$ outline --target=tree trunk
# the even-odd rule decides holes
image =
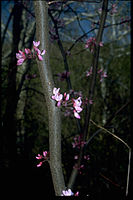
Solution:
[[[34,1],[35,14],[36,22],[36,35],[37,41],[40,41],[41,45],[40,49],[45,49],[46,51],[43,61],[38,61],[38,67],[42,84],[43,90],[45,97],[47,105],[48,110],[49,122],[49,141],[50,161],[50,166],[52,177],[54,187],[56,196],[60,196],[63,189],[64,190],[65,189],[65,185],[64,180],[62,169],[61,154],[61,126],[60,109],[55,106],[55,102],[51,99],[52,93],[54,86],[53,79],[51,71],[49,64],[49,47],[48,26],[48,6],[46,1]]]

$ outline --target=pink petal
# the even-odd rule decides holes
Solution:
[[[43,59],[41,55],[38,55],[38,58],[41,62]]]
[[[45,158],[47,154],[47,151],[44,151],[43,154]]]
[[[33,41],[33,45],[36,47],[38,47],[40,45],[40,41],[37,42]]]
[[[78,158],[77,154],[75,157],[74,155],[74,159],[78,159]]]
[[[61,105],[61,101],[58,101],[57,106],[58,107],[62,106]]]
[[[79,192],[76,192],[74,196],[79,196]]]
[[[101,41],[99,44],[99,46],[103,47],[101,46],[103,46],[103,42]]]
[[[26,48],[25,47],[25,52],[26,54],[30,54],[31,53],[30,49]]]
[[[22,57],[23,56],[19,53],[16,53],[16,57],[17,59],[21,59]]]
[[[42,165],[42,162],[41,162],[36,166],[39,167]]]
[[[20,59],[17,61],[17,65],[22,65],[22,64],[24,61],[24,59]]]
[[[77,106],[74,107],[75,109],[78,113],[82,111],[83,109],[81,107]]]
[[[79,119],[80,119],[80,115],[74,110],[74,116]]]
[[[44,55],[46,52],[46,50],[43,50],[41,54],[42,55]]]

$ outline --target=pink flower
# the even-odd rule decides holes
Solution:
[[[92,66],[89,71],[86,71],[86,75],[87,77],[91,75],[92,73]]]
[[[77,113],[80,113],[83,109],[80,107],[82,103],[81,97],[78,97],[78,99],[74,99],[72,100],[73,102],[74,111],[72,112],[74,112],[74,116],[79,119],[80,119],[80,115]]]
[[[103,70],[104,69],[100,69],[100,71],[99,69],[97,73],[101,73]]]
[[[38,156],[36,156],[36,159],[42,159],[42,155],[38,154]]]
[[[24,59],[20,59],[17,61],[17,65],[22,65],[25,60]]]
[[[52,99],[57,101],[58,102],[57,104],[58,108],[61,104],[62,98],[63,100],[63,95],[59,93],[60,88],[56,89],[58,88],[54,88],[53,90],[53,94],[54,94],[52,97]]]
[[[47,151],[43,151],[43,155],[38,154],[36,157],[36,159],[41,160],[39,164],[36,166],[39,167],[44,163],[42,162],[45,162],[49,160],[49,153]]]
[[[70,96],[70,94],[66,94],[66,91],[64,94],[62,105],[63,103],[63,106],[67,106],[67,101],[69,100]]]
[[[81,97],[78,97],[78,99],[73,99],[74,102],[73,107],[80,107],[82,103]]]
[[[41,162],[36,166],[39,167],[42,165],[42,162]]]
[[[93,51],[93,49],[96,43],[96,38],[92,37],[91,37],[86,41],[85,48],[90,48],[91,54]]]
[[[78,158],[77,154],[76,156],[75,154],[74,159],[77,160]]]
[[[100,82],[101,82],[104,80],[102,79],[107,77],[107,73],[105,72],[104,71],[101,75]]]
[[[37,55],[39,60],[42,61],[43,59],[42,55],[43,55],[47,52],[44,50],[42,50],[42,53],[38,48],[37,53]]]
[[[73,196],[75,194],[70,190],[72,189],[67,189],[69,190],[63,190],[61,196]]]
[[[90,159],[89,155],[84,155],[84,159],[89,160]]]
[[[100,15],[102,12],[102,8],[99,8],[98,11]]]
[[[46,50],[44,50],[40,51],[37,47],[40,45],[40,41],[37,42],[33,41],[33,45],[35,45],[33,47],[37,53],[38,58],[41,62],[43,59],[42,54],[43,56],[46,52]]]
[[[99,69],[97,73],[100,74],[100,82],[101,82],[104,80],[102,79],[107,77],[107,73],[102,71],[104,70],[102,69],[100,69],[100,71]]]
[[[42,50],[42,53],[38,48],[34,47],[34,48],[37,53],[38,58],[41,62],[43,59],[42,55],[43,55],[47,52],[44,50]]]
[[[17,65],[22,65],[22,64],[26,59],[25,53],[20,50],[19,49],[19,53],[16,53],[16,57],[18,60],[17,61]]]
[[[25,48],[25,53],[27,54],[31,54],[31,50],[27,48]]]
[[[70,96],[69,94],[64,93],[64,97],[65,101],[68,101]]]
[[[103,46],[103,42],[101,42],[103,41],[99,42],[99,46],[103,47],[101,46]]]
[[[38,47],[40,45],[40,41],[37,42],[33,41],[33,45],[36,47]]]
[[[80,116],[76,110],[74,110],[74,116],[78,119],[80,119]]]
[[[79,192],[77,191],[74,196],[79,196]]]
[[[89,102],[89,104],[93,104],[93,100],[90,99]]]
[[[44,157],[46,157],[48,152],[46,151],[44,151],[43,154]]]
[[[114,15],[112,14],[117,13],[117,5],[116,4],[112,4],[111,14]]]

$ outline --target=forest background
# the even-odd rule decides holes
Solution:
[[[49,165],[45,162],[41,167],[37,167],[38,161],[36,158],[37,154],[49,149],[49,137],[48,114],[36,61],[30,60],[21,66],[17,66],[16,53],[20,50],[24,51],[24,47],[31,49],[36,38],[36,32],[34,8],[33,1],[1,1],[1,45],[0,90],[0,172],[2,176],[3,186],[12,185],[12,180],[15,179],[15,186],[19,191],[22,186],[28,192],[32,184],[32,190],[41,190],[48,193],[49,196],[55,196]],[[99,65],[97,69],[105,71],[107,75],[101,82],[97,75],[95,95],[93,102],[93,108],[91,116],[90,131],[87,137],[88,145],[87,143],[86,154],[89,155],[89,159],[83,161],[84,168],[79,171],[74,187],[74,191],[79,191],[81,195],[89,196],[102,195],[103,193],[124,195],[127,185],[127,178],[129,162],[129,148],[122,142],[102,129],[98,132],[99,128],[98,125],[102,127],[106,126],[107,130],[117,136],[129,146],[131,146],[130,121],[130,45],[131,41],[130,36],[130,1],[109,1],[107,17],[102,39],[103,45],[100,49]],[[98,22],[100,17],[102,1],[78,2],[68,2],[63,3],[59,2],[49,5],[49,48],[50,66],[52,71],[55,87],[60,88],[61,92],[73,90],[84,97],[88,95],[88,86],[90,82],[90,78],[87,74],[91,68],[92,53],[89,48],[85,48],[86,41],[91,37],[96,37],[99,26]],[[79,136],[76,119],[72,116],[64,116],[67,114],[62,112],[61,119],[62,117],[62,165],[65,182],[68,182],[75,162],[74,156],[79,154],[79,150],[73,147],[74,137]],[[60,41],[67,56],[67,61],[69,68],[71,84],[71,89],[68,84],[66,73],[65,63],[58,40]],[[84,124],[84,110],[81,114],[80,124]],[[45,189],[42,187],[46,184]],[[43,180],[43,185],[40,181]]]

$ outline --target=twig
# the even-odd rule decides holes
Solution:
[[[120,187],[120,185],[115,183],[107,177],[101,173],[98,174],[108,181],[117,187]]]
[[[128,164],[127,178],[126,189],[126,197],[128,195],[129,181],[130,171],[130,167],[131,163],[130,165],[131,159],[131,149],[129,145],[124,141],[120,138],[106,129],[105,128],[101,126],[96,124],[93,120],[90,119],[90,123],[91,122],[96,126],[104,131],[108,133],[120,141],[128,148],[129,152],[129,157],[128,161],[129,159]]]

